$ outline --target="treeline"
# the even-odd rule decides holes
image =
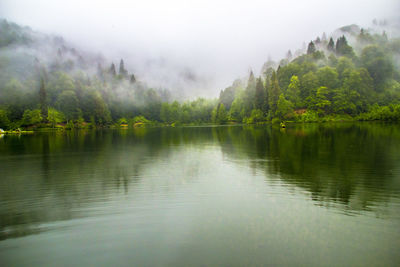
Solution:
[[[154,90],[137,81],[133,74],[129,75],[125,69],[123,60],[120,61],[119,72],[116,72],[114,63],[109,69],[104,69],[99,66],[97,74],[91,77],[81,72],[73,76],[61,70],[55,70],[48,72],[45,67],[38,65],[36,74],[23,82],[14,78],[1,87],[0,96],[0,128],[11,129],[22,127],[55,127],[60,124],[69,128],[76,128],[100,126],[109,126],[114,124],[162,122],[170,124],[179,122],[186,123],[203,123],[211,121],[211,112],[217,101],[213,100],[199,99],[182,103],[174,102],[170,103],[166,102],[170,97],[168,90]]]
[[[218,108],[214,110],[215,121],[220,122],[232,121],[250,123],[275,120],[312,121],[347,120],[400,120],[400,83],[399,62],[393,61],[400,56],[400,39],[389,40],[385,33],[372,35],[361,28],[360,33],[350,36],[355,39],[355,50],[348,42],[344,34],[334,42],[333,38],[319,37],[308,44],[307,52],[292,60],[290,50],[287,57],[280,62],[278,68],[274,68],[271,62],[262,75],[256,78],[251,71],[245,88],[239,81],[220,93]]]
[[[256,77],[251,70],[246,81],[238,80],[221,92],[218,99],[199,99],[182,103],[173,100],[168,90],[149,88],[126,69],[124,61],[120,60],[118,70],[113,62],[110,67],[104,68],[99,60],[91,69],[87,59],[75,50],[67,48],[61,41],[56,40],[55,44],[61,44],[52,57],[46,61],[19,53],[14,47],[33,47],[34,37],[28,29],[2,21],[0,25],[2,32],[0,40],[0,95],[0,128],[11,129],[22,127],[55,127],[59,125],[70,127],[108,126],[114,124],[128,124],[153,122],[167,124],[230,123],[258,123],[287,120],[304,122],[342,120],[400,120],[400,75],[399,71],[400,39],[389,39],[385,32],[378,34],[371,34],[363,29],[346,33],[353,41],[352,47],[344,35],[335,40],[324,35],[310,42],[304,53],[296,53],[298,57],[293,58],[291,51],[278,64],[271,61],[266,63],[260,76]],[[25,67],[27,61],[31,62],[29,68]]]

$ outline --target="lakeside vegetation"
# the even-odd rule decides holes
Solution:
[[[340,28],[341,36],[335,39],[324,34],[309,43],[305,51],[300,50],[293,54],[289,49],[286,57],[278,63],[268,60],[257,78],[251,70],[246,79],[238,79],[229,87],[221,91],[219,99],[208,99],[200,98],[183,102],[176,101],[177,97],[168,90],[150,88],[124,67],[124,60],[120,60],[118,72],[114,63],[108,69],[102,66],[106,64],[103,59],[89,56],[68,47],[62,38],[39,35],[31,30],[3,20],[0,25],[0,128],[11,130],[20,128],[31,129],[40,127],[66,129],[96,127],[129,127],[150,124],[168,125],[213,123],[217,124],[236,123],[256,124],[270,122],[275,123],[283,121],[306,122],[373,120],[396,121],[400,120],[400,39],[391,38],[384,32],[374,33],[354,25]],[[45,44],[53,49],[48,52],[40,52],[40,47]]]

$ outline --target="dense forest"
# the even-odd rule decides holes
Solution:
[[[257,78],[251,70],[245,79],[238,79],[229,87],[221,91],[218,99],[198,99],[178,102],[176,97],[169,90],[151,88],[125,68],[123,58],[117,65],[107,61],[101,56],[78,51],[67,44],[62,38],[38,33],[2,19],[0,25],[0,128],[7,129],[46,127],[70,128],[123,126],[130,126],[148,123],[168,125],[210,123],[258,123],[288,121],[307,122],[362,120],[400,120],[400,39],[375,29],[362,29],[355,25],[343,27],[330,36],[324,34],[309,42],[306,47],[295,52],[293,57],[291,50],[278,64],[268,59]]]

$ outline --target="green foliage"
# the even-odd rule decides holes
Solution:
[[[400,104],[394,104],[387,106],[380,106],[376,104],[374,104],[369,112],[361,114],[358,118],[360,120],[364,120],[368,121],[373,120],[394,121],[400,121]]]
[[[79,118],[81,115],[81,111],[79,107],[78,99],[75,92],[71,90],[67,90],[65,91],[64,91],[58,96],[57,101],[57,105],[60,111],[64,114],[67,121],[71,120],[75,120]]]
[[[49,108],[48,111],[48,115],[47,120],[51,125],[53,128],[58,124],[64,121],[64,115],[60,112],[53,108]]]
[[[161,107],[160,116],[162,121],[166,123],[169,123],[178,122],[181,120],[182,114],[181,106],[180,106],[179,102],[175,101],[171,104],[167,103],[168,102],[162,103]]]
[[[249,124],[257,123],[265,121],[265,118],[262,110],[258,109],[253,109],[250,117],[246,118],[243,119],[243,122]]]
[[[240,122],[243,120],[244,114],[244,107],[243,98],[240,96],[236,98],[235,99],[232,104],[231,108],[229,112],[229,120],[232,121]]]
[[[219,103],[214,109],[212,113],[212,122],[219,124],[224,124],[227,122],[228,118],[228,114],[223,103]]]
[[[300,82],[298,76],[294,75],[293,75],[291,79],[291,81],[289,85],[286,93],[287,99],[293,103],[294,107],[294,108],[298,108],[301,106],[300,91]]]
[[[256,123],[266,120],[297,119],[301,121],[313,121],[348,120],[349,115],[359,119],[367,119],[394,120],[398,111],[397,106],[400,102],[400,65],[396,59],[400,56],[400,43],[398,39],[390,39],[384,34],[371,34],[365,30],[355,33],[350,30],[355,51],[343,35],[335,44],[334,40],[323,38],[309,43],[307,53],[293,58],[291,52],[278,64],[270,60],[262,67],[263,77],[255,78],[251,71],[245,89],[240,80],[236,80],[232,85],[221,91],[219,98],[208,100],[200,98],[193,101],[180,102],[174,101],[168,90],[149,88],[133,75],[129,75],[123,60],[120,61],[118,76],[114,64],[104,70],[98,61],[97,74],[90,74],[86,70],[85,60],[80,56],[74,59],[74,55],[79,55],[76,50],[65,47],[60,48],[54,60],[48,59],[49,65],[41,59],[29,58],[25,60],[25,55],[11,55],[4,53],[0,55],[0,126],[8,129],[23,126],[36,125],[47,121],[54,127],[59,123],[67,121],[69,127],[83,127],[85,120],[93,125],[106,125],[125,122],[127,118],[143,118],[147,120],[169,124],[183,123],[187,124],[200,123],[226,123],[226,121]],[[0,21],[0,47],[29,42],[30,31],[5,21]],[[328,52],[326,60],[324,52]],[[70,54],[67,58],[66,51]]]
[[[335,48],[335,45],[333,40],[332,37],[331,37],[327,46],[328,51],[333,52],[334,52]]]
[[[278,81],[277,76],[275,70],[272,74],[271,78],[271,82],[270,91],[268,92],[269,100],[269,106],[272,113],[275,114],[277,107],[278,100],[281,93],[281,90]]]
[[[285,98],[283,94],[282,93],[279,97],[279,99],[277,105],[276,116],[281,119],[283,119],[291,117],[293,112],[293,103]]]
[[[137,116],[133,118],[133,123],[150,123],[150,121],[143,116],[141,115],[139,116]]]
[[[375,90],[382,92],[384,89],[384,85],[387,80],[392,77],[393,70],[393,66],[391,61],[385,53],[383,49],[375,45],[365,47],[362,51],[361,56],[361,62],[363,66],[367,69],[374,82]]]
[[[257,80],[256,87],[255,96],[255,100],[254,107],[257,109],[261,110],[265,108],[265,89],[261,78],[260,76]]]
[[[10,123],[8,116],[7,111],[3,109],[0,109],[0,128],[7,129],[9,129]]]
[[[43,119],[41,114],[42,114],[40,109],[31,110],[27,109],[29,110],[25,110],[25,111],[22,118],[22,125],[25,126],[33,125],[41,123]]]
[[[315,51],[316,53],[316,48],[314,42],[312,41],[308,44],[307,53],[308,55],[313,54]]]
[[[349,44],[348,46],[347,39],[344,37],[346,36],[343,36],[339,38],[338,39],[336,42],[336,54],[340,56],[344,56],[352,58],[355,57],[355,54],[352,47]]]
[[[307,110],[307,112],[303,113],[298,120],[300,122],[318,122],[320,120],[317,112],[313,110]]]
[[[320,68],[316,73],[317,79],[318,77],[319,86],[323,86],[327,87],[332,90],[333,89],[337,88],[339,84],[338,75],[337,71],[333,68],[328,66],[327,66]]]
[[[39,100],[40,105],[41,117],[45,120],[47,119],[48,113],[48,112],[47,93],[45,87],[45,85],[43,77],[41,77],[40,81]]]
[[[119,126],[120,125],[124,124],[128,124],[128,120],[127,119],[123,117],[124,118],[120,118],[118,121]]]
[[[256,88],[256,81],[253,73],[251,70],[249,77],[247,86],[245,90],[245,94],[243,96],[243,105],[244,111],[246,115],[249,115],[251,111],[254,107]]]

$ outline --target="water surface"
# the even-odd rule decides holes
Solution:
[[[0,265],[5,266],[199,266],[298,265],[306,266],[375,265],[399,266],[400,259],[400,125],[372,123],[291,125],[286,129],[242,126],[163,128],[91,131],[75,131],[60,133],[39,133],[23,136],[3,136],[0,140]]]

